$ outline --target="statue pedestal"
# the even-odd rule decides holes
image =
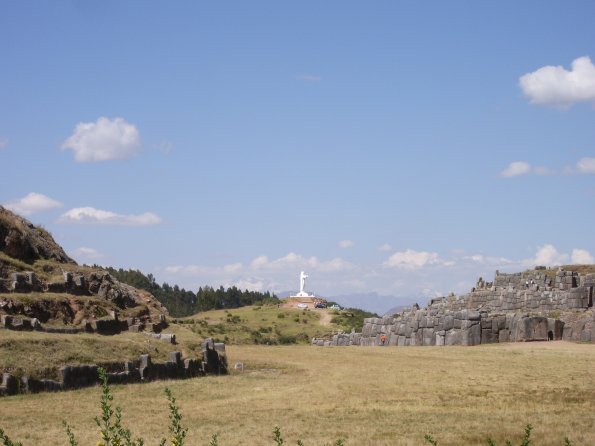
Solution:
[[[309,294],[306,292],[298,292],[298,293],[294,295],[290,295],[289,297],[294,298],[313,298],[316,296],[313,294]]]

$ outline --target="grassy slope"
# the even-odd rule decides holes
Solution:
[[[320,324],[321,314],[330,310],[303,310],[292,308],[280,308],[276,305],[267,305],[263,306],[249,306],[231,310],[215,310],[199,313],[191,317],[180,319],[179,322],[202,337],[212,337],[230,344],[267,344],[304,342],[309,342],[312,337],[327,335],[332,331],[336,331],[342,327],[335,324],[325,325]]]
[[[39,377],[54,377],[60,366],[68,364],[136,360],[140,354],[149,353],[156,361],[163,361],[169,351],[180,350],[187,356],[197,357],[200,353],[200,344],[205,337],[212,337],[230,344],[254,344],[256,339],[258,343],[301,342],[309,342],[311,337],[326,334],[337,327],[333,325],[319,325],[321,310],[311,311],[264,306],[262,307],[246,307],[228,311],[224,310],[209,311],[171,324],[163,332],[176,334],[178,345],[171,345],[149,337],[143,334],[131,333],[109,336],[90,334],[65,335],[34,332],[18,332],[7,330],[0,330],[0,369],[18,369]],[[19,299],[32,299],[31,295],[10,295]],[[47,298],[64,299],[65,297],[57,295],[50,296],[46,294]],[[78,298],[83,300],[96,298]]]
[[[488,434],[500,445],[507,438],[519,444],[526,423],[535,425],[533,442],[539,446],[562,445],[566,435],[574,445],[595,445],[595,345],[551,342],[489,345],[472,347],[421,347],[391,348],[371,347],[321,348],[306,346],[230,346],[228,352],[231,362],[244,361],[246,368],[227,377],[215,377],[114,387],[116,402],[122,406],[125,424],[151,444],[167,434],[168,414],[163,388],[169,386],[177,398],[188,434],[188,445],[207,444],[212,433],[219,433],[219,445],[273,445],[270,432],[275,425],[281,426],[287,444],[294,444],[299,437],[308,445],[328,444],[341,436],[349,446],[422,445],[424,434],[431,433],[441,446],[486,444],[485,439]],[[15,439],[24,440],[25,446],[39,444],[56,445],[66,443],[60,424],[63,418],[73,425],[81,444],[95,444],[98,439],[93,417],[99,414],[100,388],[71,392],[7,397],[0,401],[0,425]]]
[[[137,333],[125,333],[113,336],[106,336],[91,334],[78,334],[74,335],[33,332],[21,332],[6,330],[0,330],[0,369],[11,370],[19,375],[25,372],[37,377],[57,378],[57,371],[60,366],[71,364],[118,362],[126,360],[137,360],[140,354],[148,353],[156,361],[161,362],[165,361],[168,353],[177,350],[182,351],[185,356],[197,357],[200,353],[200,344],[202,340],[184,328],[172,326],[164,331],[171,333],[175,333],[178,341],[177,346]]]

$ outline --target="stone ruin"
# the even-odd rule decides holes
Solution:
[[[108,384],[123,384],[145,382],[166,379],[185,379],[208,375],[222,375],[228,373],[228,364],[224,343],[216,343],[209,337],[201,345],[203,355],[199,358],[182,358],[182,354],[178,351],[170,352],[166,363],[153,363],[149,354],[143,354],[137,361],[126,361],[122,363],[111,363],[102,365],[107,371]],[[28,375],[24,375],[19,378],[10,373],[3,373],[0,389],[0,396],[19,394],[66,390],[94,386],[100,383],[98,371],[99,366],[94,364],[85,364],[81,365],[69,365],[59,368],[60,380],[44,379],[36,379]]]
[[[593,309],[595,274],[580,274],[575,271],[558,270],[554,276],[542,266],[524,273],[504,274],[497,271],[493,282],[487,282],[480,278],[470,293],[458,297],[453,295],[431,299],[425,309],[415,305],[410,309],[391,316],[365,319],[362,333],[340,333],[333,336],[332,340],[313,339],[312,343],[319,346],[336,345],[359,345],[363,346],[382,345],[381,339],[384,335],[384,345],[397,346],[420,346],[473,345],[502,342],[563,340],[589,342],[595,342],[595,318]]]
[[[6,279],[0,278],[0,293],[10,293],[0,298],[0,312],[18,321],[18,316],[28,316],[34,325],[51,318],[62,318],[67,323],[75,322],[75,311],[68,302],[44,300],[43,293],[67,293],[73,296],[94,296],[110,302],[122,311],[132,307],[138,316],[122,319],[118,319],[118,310],[111,310],[108,317],[78,321],[79,327],[49,328],[42,330],[63,333],[93,332],[101,334],[115,334],[125,331],[139,332],[144,331],[158,333],[167,326],[165,322],[166,308],[149,293],[144,293],[130,286],[120,282],[107,273],[94,272],[85,274],[79,273],[63,272],[59,281],[43,281],[32,271],[11,273]],[[27,302],[11,297],[10,294],[25,294],[34,292],[41,293],[40,298]],[[2,327],[12,329],[28,329],[27,318],[21,318],[24,322],[24,326],[2,322]],[[154,314],[151,314],[150,305],[155,309]]]
[[[59,327],[45,326],[36,318],[30,318],[14,316],[6,314],[0,315],[0,328],[18,331],[37,331],[49,333],[69,334],[90,333],[94,333],[104,335],[114,335],[125,331],[129,331],[137,333],[142,332],[152,337],[174,344],[176,343],[174,334],[161,333],[168,325],[167,321],[164,315],[159,315],[159,322],[155,323],[150,323],[144,322],[140,319],[135,317],[120,319],[116,311],[112,311],[109,318],[90,321],[83,320],[80,327]]]

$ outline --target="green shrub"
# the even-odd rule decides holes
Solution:
[[[296,336],[292,335],[280,335],[278,339],[279,344],[286,345],[291,344],[295,344],[297,343],[297,339]]]

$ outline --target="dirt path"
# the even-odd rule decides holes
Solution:
[[[320,321],[319,321],[321,325],[327,326],[331,324],[332,315],[326,310],[320,310]]]

